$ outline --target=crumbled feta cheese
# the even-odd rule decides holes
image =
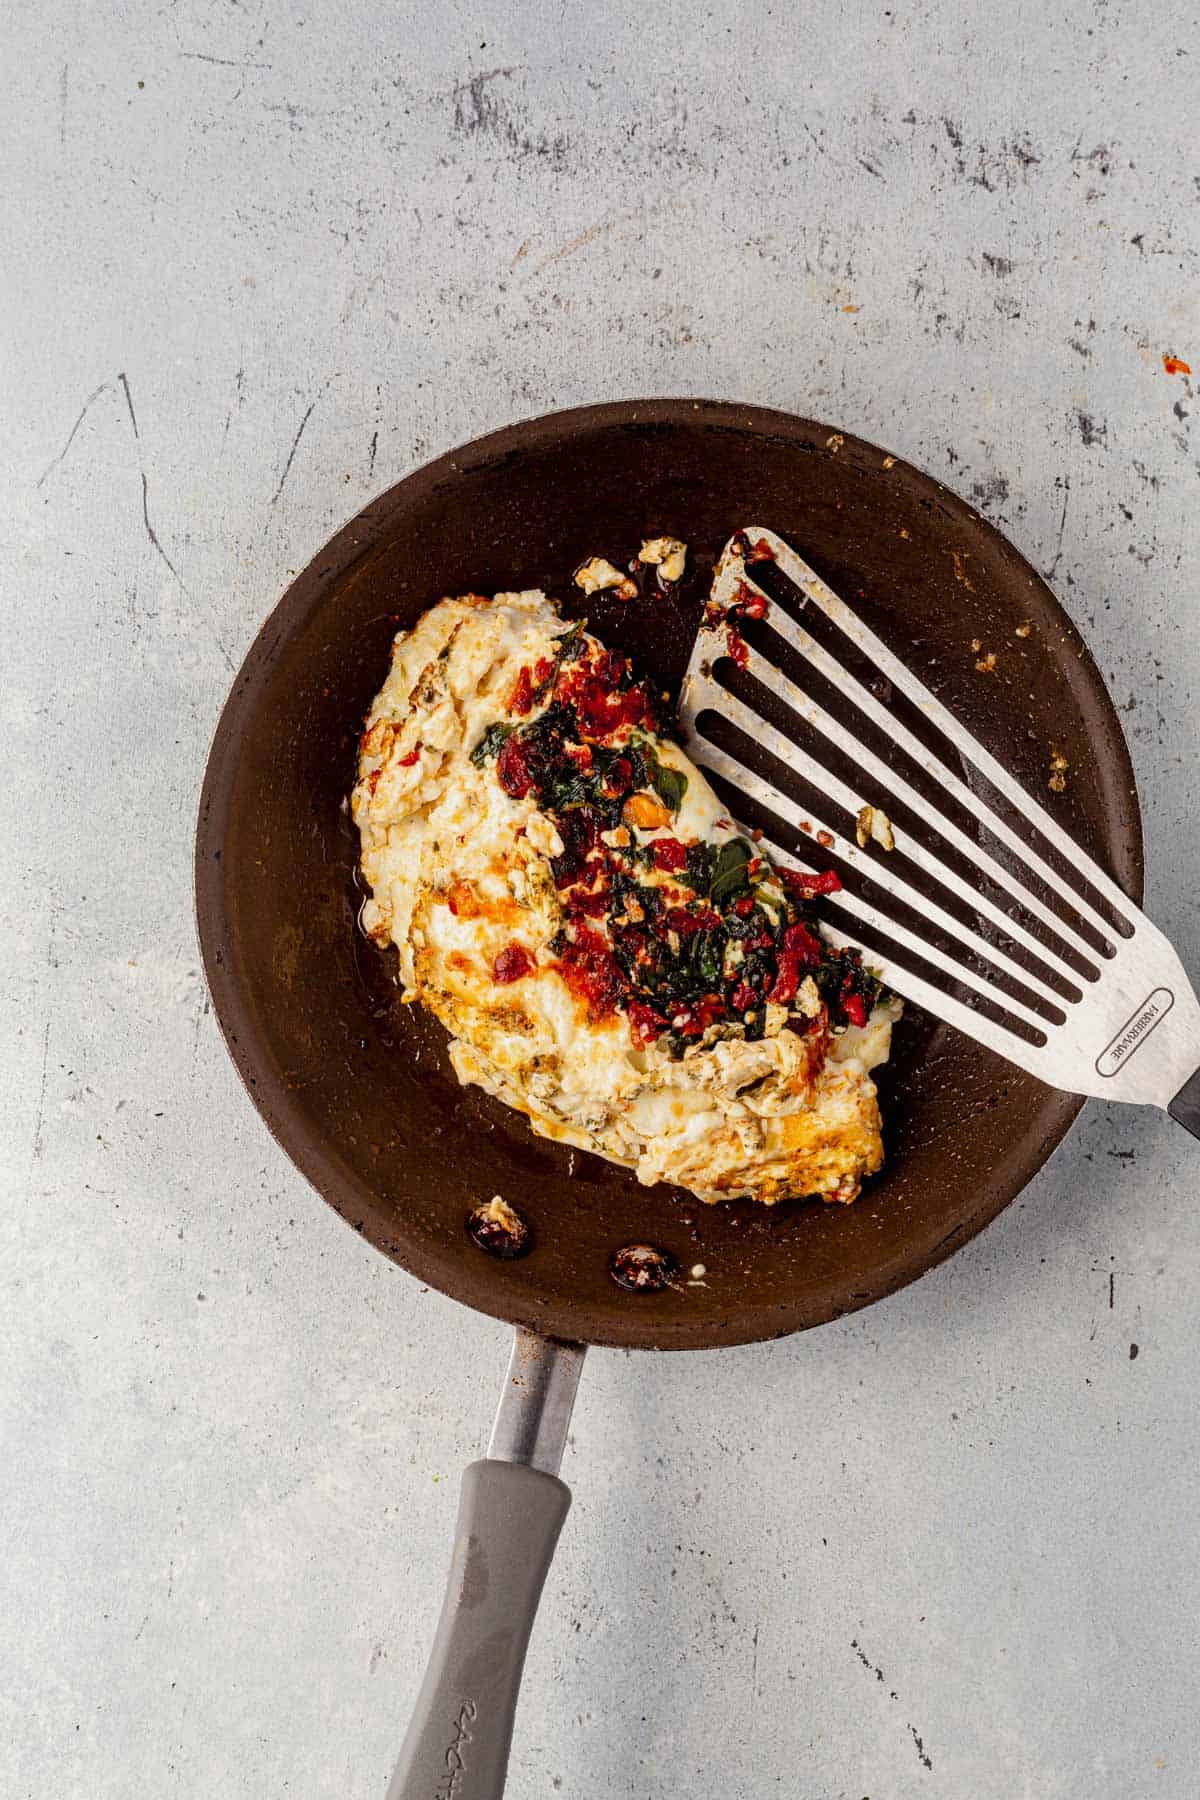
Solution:
[[[822,1006],[820,994],[813,977],[807,976],[801,984],[792,1005],[794,1010],[807,1018],[814,1018],[820,1013]]]
[[[603,557],[593,557],[582,565],[575,573],[574,582],[584,593],[590,595],[603,590],[621,587],[626,578],[621,571]]]
[[[684,572],[687,546],[680,540],[666,535],[643,542],[638,559],[642,564],[658,565],[660,581],[672,583],[680,580]]]
[[[563,855],[564,847],[560,834],[551,819],[539,811],[534,811],[530,816],[525,827],[526,837],[533,848],[545,856],[556,857]]]
[[[879,844],[882,849],[889,852],[895,849],[895,840],[891,821],[881,808],[865,805],[858,813],[856,823],[856,836],[859,847],[864,848],[871,839]]]

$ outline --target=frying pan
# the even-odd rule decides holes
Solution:
[[[964,1245],[1019,1192],[1064,1135],[1083,1102],[1043,1086],[936,1021],[909,1014],[879,1081],[889,1162],[853,1207],[735,1202],[707,1208],[678,1189],[642,1189],[628,1171],[533,1138],[524,1120],[451,1074],[440,1026],[399,1002],[390,962],[357,933],[356,838],[346,814],[362,717],[385,675],[393,636],[441,594],[541,587],[570,603],[570,572],[592,553],[627,559],[643,536],[674,532],[689,542],[689,575],[676,593],[638,606],[595,595],[586,604],[591,628],[671,686],[681,678],[715,554],[742,517],[768,518],[1016,775],[1040,793],[1051,739],[1069,758],[1073,781],[1057,802],[1065,826],[1137,901],[1142,897],[1141,831],[1132,772],[1117,717],[1083,641],[1036,572],[984,519],[925,473],[835,428],[766,409],[706,401],[652,400],[588,407],[525,422],[482,438],[407,477],[347,524],[290,587],[251,645],[220,719],[202,790],[195,863],[198,934],[215,1009],[233,1059],[269,1129],[324,1198],[383,1253],[446,1295],[546,1338],[581,1344],[684,1349],[753,1342],[821,1324],[897,1290]],[[428,1784],[409,1755],[410,1790],[464,1799],[499,1792],[525,1640],[567,1492],[532,1456],[468,1470],[449,1623],[461,1662],[473,1606],[483,1622],[501,1598],[518,1625],[469,1662],[469,1678],[424,1693]],[[647,1241],[705,1272],[704,1282],[631,1295],[614,1284],[608,1264],[619,1246]],[[531,1253],[508,1263],[484,1255],[464,1232],[465,1214],[497,1192],[519,1207],[534,1229]],[[979,676],[970,641],[1005,642],[1029,619],[1037,652],[1003,657],[994,675]],[[523,1536],[522,1565],[497,1533],[505,1522]]]

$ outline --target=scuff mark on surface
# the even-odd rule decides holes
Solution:
[[[187,599],[195,604],[195,598],[158,536],[149,516],[148,479],[144,464],[140,457],[140,433],[129,382],[125,371],[119,371],[117,379],[123,390],[135,442],[139,450],[139,473],[141,482],[143,523],[148,540]],[[205,613],[201,612],[200,617],[208,633],[230,672],[234,671],[235,665],[228,651]]]
[[[36,488],[40,489],[48,478],[61,464],[67,455],[82,424],[94,402],[111,387],[109,382],[103,382],[86,399],[60,452],[47,466],[35,484]]]
[[[48,1049],[51,1027],[51,1019],[49,1013],[44,1024],[39,1086],[31,1153],[31,1165],[39,1160],[42,1154],[48,1065]]]
[[[932,1762],[925,1750],[923,1740],[913,1725],[909,1722],[908,1729],[913,1739],[921,1763],[928,1770],[932,1770],[933,1766]]]
[[[1087,411],[1077,408],[1074,416],[1079,435],[1085,447],[1107,446],[1108,437],[1106,421],[1097,419]]]
[[[319,394],[309,404],[301,419],[293,440],[281,474],[278,486],[270,501],[271,507],[276,504],[282,492],[294,460],[299,443],[319,397]]]
[[[217,56],[201,52],[179,51],[181,59],[200,61],[212,65],[240,70],[251,70],[268,71],[273,67],[269,63],[253,61],[245,61]]]
[[[1055,553],[1052,561],[1046,573],[1046,580],[1052,580],[1056,574],[1062,558],[1065,535],[1065,525],[1070,493],[1070,478],[1065,476],[1060,479],[1063,490],[1063,502],[1060,516]]]
[[[118,375],[118,379],[123,389],[135,439],[140,442],[140,433],[134,408],[129,384],[126,373],[122,371]]]
[[[222,435],[222,449],[228,434],[232,418],[235,411],[240,411],[244,396],[245,369],[240,366],[235,375],[235,397],[234,404],[228,409],[224,423]]]
[[[451,95],[455,104],[454,129],[463,136],[482,131],[503,131],[506,121],[506,115],[501,103],[487,91],[493,82],[510,78],[521,71],[522,65],[507,65],[480,72],[454,88]]]

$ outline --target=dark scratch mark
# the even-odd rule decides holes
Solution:
[[[148,539],[171,573],[183,593],[191,600],[192,596],[177,569],[161,543],[150,520],[148,512],[148,483],[145,471],[141,469],[140,474],[142,490],[143,518]],[[232,671],[232,663],[226,654],[226,659]]]
[[[243,70],[270,70],[272,65],[260,62],[247,62],[219,57],[205,53],[181,51],[180,55],[182,59],[197,60],[214,65]]]
[[[1003,475],[997,474],[972,484],[972,497],[981,508],[986,508],[990,505],[999,505],[1008,499],[1010,492],[1009,482]]]
[[[44,1123],[48,1062],[48,1048],[51,1026],[50,1016],[48,1014],[44,1029],[39,1089],[31,1158],[31,1164],[39,1159],[42,1152],[42,1136]]]
[[[1065,522],[1069,500],[1070,486],[1069,477],[1063,477],[1063,502],[1058,531],[1058,537],[1055,555],[1046,576],[1047,580],[1053,579],[1057,571],[1062,558],[1065,532]]]
[[[1139,1347],[1137,1343],[1131,1343],[1129,1350],[1129,1358],[1131,1361],[1136,1360],[1139,1354]]]
[[[879,1667],[871,1663],[859,1644],[857,1640],[851,1640],[851,1647],[855,1652],[861,1664],[876,1676],[877,1682],[884,1683],[885,1679],[883,1672]]]
[[[294,438],[276,490],[270,502],[272,506],[276,504],[282,492],[291,468],[299,442],[317,402],[315,397],[310,403],[301,420]]]
[[[758,1688],[758,1660],[759,1626],[755,1626],[752,1642],[752,1695],[757,1694]]]
[[[881,171],[865,158],[860,156],[855,160],[869,173],[876,178],[881,180],[885,179]]]
[[[510,65],[481,72],[450,91],[455,104],[454,129],[466,135],[501,127],[504,121],[501,107],[485,90],[495,80],[508,78],[519,72],[520,65]]]
[[[1085,447],[1107,446],[1107,423],[1103,420],[1098,421],[1089,413],[1081,409],[1076,409],[1075,418],[1081,439]]]
[[[59,137],[60,145],[65,146],[67,138],[67,116],[69,92],[69,65],[64,64],[61,72],[59,86]]]
[[[140,1638],[150,1617],[150,1613],[148,1611],[135,1633],[133,1641],[137,1642]]]
[[[238,368],[235,379],[235,403],[227,412],[222,435],[222,448],[227,437],[234,411],[240,409],[243,401],[245,368]]]
[[[370,441],[369,450],[369,456],[368,479],[372,478],[375,465],[378,445],[378,428],[373,433]]]
[[[880,1684],[886,1685],[884,1673],[881,1668],[871,1662],[855,1638],[850,1644],[860,1662],[869,1672],[873,1673]],[[913,1738],[921,1762],[927,1770],[932,1770],[932,1761],[926,1753],[923,1742],[913,1725],[909,1723],[907,1727]],[[899,1698],[896,1690],[889,1690],[889,1697],[893,1702]]]
[[[982,252],[982,259],[985,269],[998,279],[1007,277],[1012,274],[1014,267],[1013,261],[1003,256]]]
[[[1115,1302],[1115,1272],[1110,1271],[1109,1280],[1109,1310],[1113,1310]]]
[[[928,1770],[932,1770],[933,1765],[931,1760],[925,1751],[922,1739],[913,1725],[909,1722],[908,1729],[911,1734],[922,1765]]]
[[[139,473],[141,482],[143,521],[148,540],[171,574],[183,594],[194,605],[195,599],[159,538],[150,519],[148,507],[148,480],[144,465],[139,460]],[[127,375],[122,371],[117,375],[124,391],[131,423],[140,456],[140,434]],[[234,672],[235,666],[226,648],[206,615],[201,614],[203,623],[230,672]]]
[[[961,151],[963,147],[963,139],[961,131],[949,118],[943,117],[942,122],[946,135],[955,151]]]
[[[109,389],[110,383],[104,382],[87,398],[74,424],[62,449],[42,473],[36,484],[36,488],[40,489],[48,477],[64,460],[89,410],[98,397]]]
[[[133,405],[130,388],[126,374],[122,371],[118,374],[118,379],[123,387],[135,439],[140,442],[140,434]]]
[[[820,155],[827,156],[829,154],[827,150],[808,124],[802,122],[802,128]]]
[[[1136,1161],[1136,1153],[1131,1149],[1110,1149],[1106,1151],[1106,1155],[1115,1160],[1130,1163]]]

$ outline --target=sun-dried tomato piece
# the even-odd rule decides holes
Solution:
[[[574,940],[563,948],[559,961],[559,969],[563,979],[571,992],[586,1003],[593,1019],[613,1013],[624,986],[620,969],[604,939],[587,926],[576,926]]]
[[[522,666],[516,679],[509,702],[509,711],[521,715],[527,715],[532,708],[534,696],[532,675],[528,666]]]
[[[636,1045],[643,1047],[656,1040],[667,1028],[667,1021],[651,1006],[636,998],[630,998],[627,1005],[631,1034]]]
[[[803,901],[819,896],[833,894],[842,890],[842,882],[836,871],[831,869],[820,873],[804,873],[781,868],[778,873],[786,888]]]
[[[674,839],[657,839],[651,847],[656,868],[665,872],[675,873],[687,867],[688,854],[686,846]]]
[[[864,1027],[867,1021],[867,1014],[865,1002],[862,996],[854,991],[842,995],[840,1001],[841,1007],[850,1023],[858,1027]]]
[[[524,798],[533,786],[533,779],[523,747],[515,735],[507,738],[500,750],[496,764],[497,778],[504,791],[514,798]]]
[[[511,943],[498,953],[493,962],[492,971],[493,978],[498,984],[507,985],[523,978],[532,972],[534,965],[533,961],[527,950],[519,944]]]

